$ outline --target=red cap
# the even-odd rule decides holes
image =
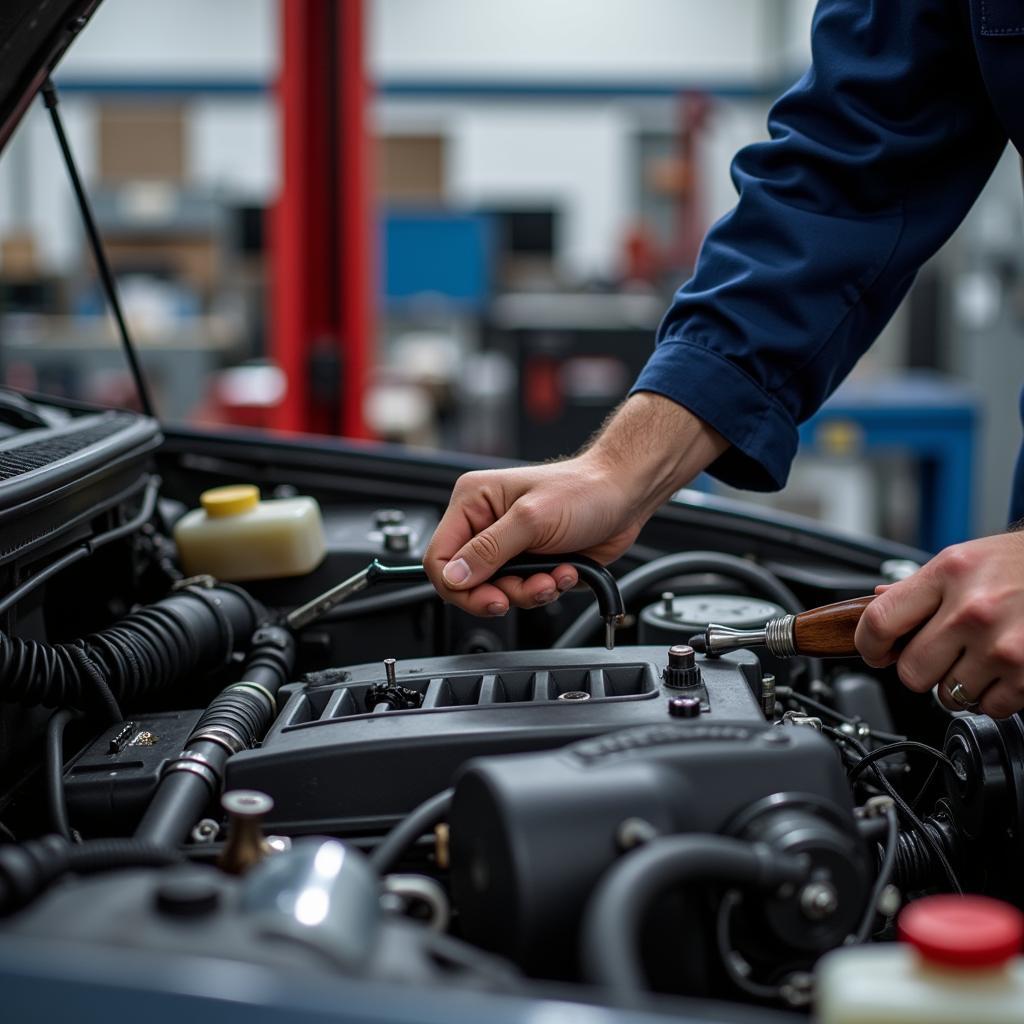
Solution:
[[[1017,955],[1024,941],[1024,915],[1013,906],[992,898],[980,896],[937,895],[923,898],[911,903],[901,912],[898,922],[901,939],[913,945],[927,960],[962,968],[998,966]]]

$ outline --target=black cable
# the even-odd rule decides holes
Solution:
[[[895,806],[890,806],[886,809],[887,829],[886,841],[883,850],[883,854],[875,884],[870,895],[865,914],[855,935],[855,942],[860,943],[866,942],[870,935],[881,896],[891,879],[896,859],[898,840],[898,823]]]
[[[877,764],[873,763],[870,766],[880,785],[895,803],[899,811],[911,825],[915,829],[920,833],[942,868],[954,892],[962,895],[962,887],[953,868],[938,842],[925,827],[924,823],[886,777]],[[822,725],[822,731],[840,742],[851,745],[862,758],[867,757],[869,752],[860,742],[837,729]]]
[[[871,737],[891,743],[902,742],[908,740],[906,736],[875,729],[862,720],[845,715],[825,704],[815,699],[798,692],[789,687],[777,687],[777,698],[784,701],[790,700],[804,707],[818,712],[819,716],[826,717],[841,723],[855,726],[863,725],[869,730]]]
[[[370,855],[370,862],[377,872],[382,876],[393,870],[407,850],[420,836],[443,820],[450,810],[454,790],[449,788],[421,803],[392,828]]]
[[[694,834],[663,836],[624,855],[602,876],[587,905],[582,928],[582,959],[585,975],[591,983],[608,988],[621,997],[647,990],[639,951],[638,933],[644,917],[655,898],[668,888],[689,883],[718,881],[769,888],[803,879],[808,868],[804,859],[781,853],[768,846],[719,835]]]
[[[103,242],[100,234],[65,131],[59,108],[59,99],[56,87],[52,80],[48,77],[42,88],[42,94],[72,186],[97,268],[137,390],[142,410],[148,417],[155,417],[154,405],[134,347],[122,309],[115,276],[107,258]]]
[[[901,740],[877,748],[861,758],[855,766],[848,771],[848,778],[851,783],[855,781],[864,770],[879,760],[896,753],[912,751],[921,751],[927,753],[940,763],[952,769],[954,764],[942,751],[921,742],[909,740]]]
[[[50,822],[55,832],[70,842],[74,839],[68,818],[63,779],[64,766],[63,743],[65,728],[70,721],[78,716],[73,712],[66,709],[58,709],[50,718],[47,725],[45,737],[45,763],[46,791]]]
[[[150,477],[145,489],[142,508],[132,519],[76,547],[41,569],[35,570],[32,575],[0,600],[0,614],[5,613],[19,601],[62,570],[110,543],[134,532],[150,520],[155,510],[161,479],[157,477]]]

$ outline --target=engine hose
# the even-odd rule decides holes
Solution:
[[[49,718],[45,739],[45,756],[46,794],[51,825],[62,838],[72,842],[73,836],[69,822],[64,788],[63,773],[64,769],[63,746],[64,734],[67,724],[76,717],[75,713],[65,709],[59,709]]]
[[[209,588],[190,586],[124,617],[113,626],[72,642],[49,644],[0,634],[0,701],[34,706],[75,708],[114,721],[122,720],[121,702],[131,706],[148,695],[164,689],[183,678],[197,676],[224,663],[246,643],[266,613],[243,591],[229,585],[219,584]]]
[[[210,802],[222,789],[224,765],[232,754],[256,746],[277,716],[276,691],[292,676],[295,660],[295,641],[290,631],[278,626],[263,626],[253,635],[249,654],[241,680],[225,688],[208,707],[197,723],[178,758],[168,764],[155,794],[135,833],[135,838],[162,846],[174,846],[183,842]]]
[[[634,996],[648,989],[639,953],[639,933],[643,918],[657,896],[669,888],[697,882],[721,882],[770,888],[802,879],[808,870],[804,860],[772,850],[767,844],[751,843],[730,837],[700,834],[659,837],[627,854],[604,874],[587,905],[582,927],[582,961],[586,979],[621,996]]]
[[[936,855],[936,847],[944,852],[949,862],[955,865],[961,863],[960,849],[961,841],[954,824],[949,817],[941,811],[922,820],[923,830],[927,831],[928,837],[921,830],[915,829],[900,832],[896,846],[895,862],[892,875],[893,883],[905,893],[930,889],[950,889],[947,870]]]
[[[746,584],[761,596],[771,599],[791,613],[803,611],[804,607],[796,596],[776,575],[748,560],[714,552],[684,552],[663,557],[626,574],[617,582],[624,601],[635,598],[668,577],[680,574],[715,572]],[[588,607],[554,644],[554,648],[568,648],[585,645],[593,632],[601,626],[602,621],[596,607]]]
[[[381,876],[394,870],[410,846],[423,834],[445,819],[450,810],[455,789],[448,788],[421,803],[392,828],[370,856],[370,863]]]
[[[132,839],[114,838],[90,840],[74,845],[56,834],[25,842],[0,846],[0,914],[8,914],[27,904],[57,879],[68,873],[91,874],[109,870],[134,867],[161,867],[181,862],[183,856],[176,850]]]

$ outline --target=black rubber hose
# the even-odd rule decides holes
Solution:
[[[295,642],[292,634],[280,626],[264,626],[253,635],[249,656],[240,680],[224,689],[210,705],[196,724],[181,756],[169,765],[135,833],[135,838],[161,846],[175,846],[184,841],[211,801],[220,793],[224,767],[232,752],[253,747],[261,740],[277,714],[276,695],[279,688],[291,678],[295,662]]]
[[[647,988],[639,950],[639,931],[645,914],[656,897],[667,889],[689,883],[711,881],[768,888],[803,879],[807,869],[804,860],[774,851],[765,844],[753,844],[734,838],[704,834],[668,836],[654,840],[625,855],[601,879],[586,908],[582,931],[582,956],[584,972],[590,982],[607,988],[621,996],[634,996]]]
[[[668,577],[684,573],[715,572],[747,584],[760,595],[774,601],[791,613],[803,611],[804,607],[794,593],[771,572],[745,559],[713,552],[686,552],[662,557],[625,575],[617,583],[624,602],[629,601]],[[552,646],[557,649],[584,646],[602,622],[597,609],[589,606]]]
[[[370,855],[370,862],[377,872],[382,876],[394,870],[407,850],[420,836],[443,820],[447,815],[451,806],[454,790],[450,788],[440,792],[419,805],[394,826]]]
[[[46,791],[50,822],[55,832],[68,841],[73,839],[67,812],[63,775],[64,766],[63,747],[63,739],[67,724],[76,717],[75,713],[66,709],[59,709],[49,718],[45,738],[45,761]]]
[[[872,929],[878,910],[878,904],[885,889],[890,883],[895,866],[898,849],[898,822],[895,805],[890,804],[885,813],[887,829],[885,842],[877,876],[863,918],[855,936],[855,942],[860,943],[866,942],[872,933]]]
[[[0,914],[7,914],[27,904],[53,882],[67,873],[89,874],[128,867],[162,867],[180,862],[183,858],[179,851],[131,839],[117,838],[89,840],[75,846],[61,836],[52,835],[26,842],[0,846]]]
[[[210,588],[189,587],[129,615],[106,629],[70,643],[48,644],[0,635],[0,700],[34,706],[75,708],[116,721],[121,719],[120,703],[134,704],[147,695],[165,689],[181,679],[197,676],[222,664],[246,644],[265,612],[243,591],[225,584]]]

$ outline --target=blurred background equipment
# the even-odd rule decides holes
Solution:
[[[767,108],[807,64],[812,0],[560,2],[558,18],[544,0],[490,6],[459,0],[229,0],[219,3],[106,0],[59,71],[62,107],[161,414],[173,421],[336,434],[496,456],[543,459],[573,452],[624,396],[652,348],[654,332],[674,290],[690,273],[703,233],[734,201],[728,163],[738,147],[765,137]],[[1017,437],[1017,387],[1023,376],[1019,171],[1008,154],[961,230],[926,267],[890,327],[830,404],[802,430],[804,445],[785,493],[755,498],[770,507],[806,513],[840,528],[933,548],[1003,526]],[[10,385],[109,403],[133,401],[43,109],[26,118],[0,162],[0,375]],[[710,479],[697,486],[726,493]]]

